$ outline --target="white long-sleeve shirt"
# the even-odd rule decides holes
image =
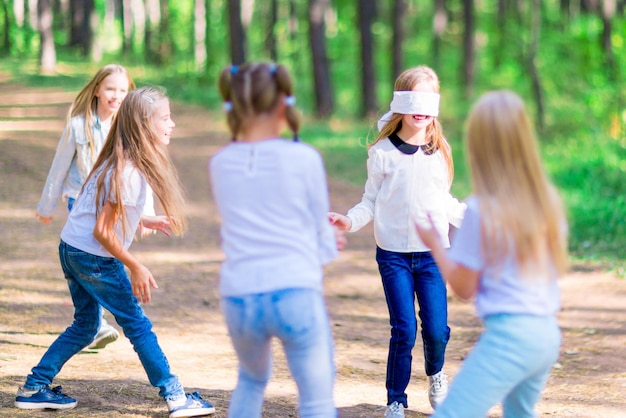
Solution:
[[[429,213],[433,220],[436,228],[443,239],[445,247],[449,247],[448,233],[450,224],[458,227],[462,220],[466,206],[450,194],[449,176],[447,166],[442,152],[438,150],[428,156],[421,147],[413,154],[403,152],[394,145],[390,139],[386,138],[377,142],[368,151],[367,169],[368,175],[363,196],[361,202],[348,211],[347,216],[352,221],[351,232],[357,231],[374,219],[375,242],[383,250],[398,252],[425,252],[431,250],[419,239],[414,222],[425,223]]]
[[[322,158],[314,148],[306,144],[280,139],[273,139],[253,143],[233,142],[218,152],[210,161],[210,175],[213,194],[221,220],[222,247],[225,257],[221,267],[220,293],[225,297],[268,292],[288,288],[305,288],[322,289],[323,265],[338,255],[333,228],[328,219],[329,201],[327,181]]]

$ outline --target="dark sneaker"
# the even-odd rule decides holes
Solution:
[[[88,349],[93,350],[101,349],[105,347],[109,344],[115,341],[119,338],[119,333],[114,327],[107,323],[103,323],[100,329],[96,335],[93,341],[89,346]]]
[[[14,406],[21,409],[73,409],[77,404],[76,400],[66,395],[61,393],[61,385],[53,388],[47,386],[34,393],[28,395],[22,388],[18,388],[18,390]]]
[[[192,394],[186,394],[186,398],[179,400],[171,400],[167,402],[170,414],[169,413],[169,418],[193,417],[210,415],[214,413],[215,411],[214,407],[208,402],[203,399],[197,391]]]

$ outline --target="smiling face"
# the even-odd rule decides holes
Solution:
[[[425,115],[414,115],[408,114],[402,116],[402,129],[408,131],[412,134],[425,130],[433,121],[434,117]],[[429,93],[436,93],[436,91],[430,83],[426,82],[418,82],[411,91],[415,91]]]
[[[129,92],[129,79],[125,74],[116,72],[111,74],[104,78],[96,90],[94,94],[98,101],[97,112],[100,119],[105,120],[114,114],[119,108],[123,100]]]
[[[152,115],[154,128],[159,142],[163,145],[168,145],[170,142],[170,137],[175,124],[171,117],[170,106],[169,100],[165,99],[157,101],[155,109]]]

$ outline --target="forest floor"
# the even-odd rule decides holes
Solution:
[[[50,417],[50,412],[17,411],[13,406],[16,390],[53,340],[72,320],[73,308],[57,257],[58,236],[67,215],[61,203],[50,226],[39,223],[33,214],[63,126],[64,115],[75,93],[49,88],[32,89],[0,76],[0,417]],[[131,249],[151,270],[160,285],[145,308],[172,367],[188,391],[198,391],[216,407],[215,417],[226,417],[229,396],[236,381],[237,362],[221,316],[217,286],[221,252],[219,246],[218,221],[208,184],[207,163],[212,154],[229,140],[222,123],[203,109],[172,103],[176,126],[170,150],[189,195],[188,212],[191,228],[184,238],[149,237],[134,244]],[[603,269],[579,264],[561,281],[563,308],[558,315],[563,334],[562,352],[537,409],[541,417],[626,417],[626,281]],[[379,408],[385,404],[385,366],[389,334],[388,315],[375,261],[372,228],[350,235],[348,247],[327,269],[325,292],[335,340],[337,374],[335,396],[341,417],[354,418],[382,417]],[[151,386],[129,341],[124,337],[100,351],[83,351],[64,366],[54,383],[62,385],[65,392],[79,400],[76,409],[53,413],[59,417],[165,417],[167,409]],[[449,297],[449,315],[452,332],[445,369],[451,380],[482,330],[472,305]],[[297,417],[297,392],[288,371],[280,346],[276,343],[274,373],[266,393],[263,417]],[[428,417],[432,412],[427,399],[427,382],[423,369],[421,341],[415,347],[407,417]],[[343,212],[360,199],[362,189],[331,178],[330,187],[332,210]],[[490,410],[490,417],[502,416],[498,406]]]

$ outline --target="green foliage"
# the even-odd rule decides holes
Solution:
[[[567,17],[560,9],[560,1],[542,3],[539,42],[535,62],[541,78],[545,128],[539,135],[547,168],[562,194],[568,209],[572,255],[581,259],[625,264],[622,248],[626,248],[626,187],[621,179],[626,178],[626,91],[623,87],[626,73],[626,24],[624,16],[614,17],[610,56],[601,48],[602,22],[597,14],[574,13]],[[432,65],[441,79],[441,121],[455,157],[455,180],[452,190],[457,197],[466,198],[471,188],[462,139],[465,118],[474,99],[487,90],[505,88],[515,91],[526,100],[530,113],[536,120],[538,107],[532,92],[528,61],[532,4],[528,2],[506,2],[517,7],[508,10],[505,26],[498,26],[496,0],[475,1],[475,64],[473,94],[468,98],[462,81],[464,28],[462,2],[447,2],[449,12],[445,31],[442,36],[440,56],[435,65],[433,46],[433,2],[409,1],[405,17],[404,63],[406,67],[422,64]],[[359,121],[356,117],[361,111],[360,47],[357,19],[357,2],[335,1],[327,15],[327,48],[336,113],[327,121],[306,121],[301,138],[320,149],[324,155],[330,176],[361,186],[365,180],[366,143],[373,139],[374,120]],[[193,1],[168,1],[173,54],[171,60],[159,66],[147,65],[143,53],[143,33],[135,33],[135,50],[128,56],[121,56],[121,25],[106,26],[100,23],[99,39],[105,39],[103,62],[118,62],[128,67],[138,84],[164,85],[172,98],[218,110],[221,106],[215,82],[220,70],[230,63],[226,0],[208,0],[208,60],[204,68],[198,68],[193,59]],[[38,86],[61,86],[74,89],[83,84],[102,63],[87,63],[74,52],[63,48],[67,31],[56,30],[59,77],[37,76],[38,35],[28,22],[18,27],[10,15],[12,47],[9,58],[2,58],[0,70],[13,72],[23,82]],[[278,61],[288,67],[294,78],[298,106],[309,116],[314,111],[314,88],[308,34],[308,2],[304,0],[278,1],[279,15],[273,31],[277,41]],[[372,29],[375,43],[375,66],[380,113],[386,112],[393,84],[391,69],[391,2],[378,2],[378,18]],[[256,1],[251,23],[246,27],[248,60],[270,61],[267,46],[269,8],[267,2]],[[97,0],[98,12],[103,20],[106,1]],[[3,19],[0,11],[0,34]]]

